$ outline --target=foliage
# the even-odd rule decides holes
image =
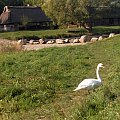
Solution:
[[[69,120],[94,120],[98,119],[105,120],[111,120],[114,118],[116,120],[120,118],[120,112],[119,114],[120,104],[120,81],[119,83],[120,75],[120,55],[120,34],[112,38],[107,39],[82,46],[73,46],[58,48],[51,48],[43,49],[39,51],[34,51],[14,53],[9,53],[0,54],[0,115],[0,119],[19,120],[23,119],[28,120],[36,120],[40,119],[55,120],[64,120],[65,118]],[[95,69],[98,63],[102,62],[106,68],[100,71],[103,81],[103,85],[97,89],[89,94],[86,91],[72,92],[75,87],[77,86],[80,81],[87,77],[95,77]]]
[[[28,4],[32,6],[38,6],[42,7],[42,8],[48,16],[52,19],[54,24],[60,25],[72,23],[81,23],[82,26],[87,29],[87,26],[91,26],[91,21],[95,16],[93,13],[92,15],[88,8],[91,7],[105,7],[103,6],[110,8],[111,6],[114,7],[118,7],[120,6],[120,2],[117,0],[84,0],[16,0],[18,1],[10,0],[2,0],[4,1],[0,2],[0,6],[3,7],[6,5],[26,5]],[[94,11],[97,12],[97,9]]]

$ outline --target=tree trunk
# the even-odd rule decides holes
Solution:
[[[92,24],[91,23],[87,23],[83,22],[82,24],[83,28],[85,28],[90,34],[92,31]]]

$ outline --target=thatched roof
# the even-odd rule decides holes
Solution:
[[[51,21],[50,18],[47,17],[40,7],[24,6],[6,6],[5,5],[4,10],[0,17],[0,24],[6,24],[17,23],[21,23],[24,21],[22,20],[27,20],[28,22],[37,23],[43,22],[47,22]]]

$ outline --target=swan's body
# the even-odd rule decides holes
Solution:
[[[104,66],[103,65],[102,63],[99,63],[96,70],[97,79],[84,79],[78,86],[75,90],[72,91],[74,91],[81,90],[79,89],[84,89],[91,90],[96,88],[100,86],[102,81],[101,80],[101,79],[99,75],[99,68]]]

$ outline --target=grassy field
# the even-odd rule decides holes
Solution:
[[[6,32],[0,33],[0,38],[4,38],[12,40],[20,39],[21,38],[32,39],[47,38],[56,38],[61,37],[59,38],[63,37],[76,36],[78,36],[80,33],[80,35],[85,33],[87,32],[83,29],[59,29],[55,30],[45,30],[31,31],[22,31],[10,32]],[[79,30],[79,34],[77,31],[77,33],[69,32],[69,30],[72,31],[70,30],[74,31]]]
[[[48,48],[37,51],[22,52],[8,53],[0,54],[0,120],[66,120],[115,120],[120,120],[120,35],[113,38],[105,39],[101,41],[96,42],[84,45],[85,46],[73,46],[58,48]],[[102,86],[98,88],[95,92],[91,92],[89,95],[87,91],[72,92],[81,80],[82,81],[85,78],[96,78],[95,70],[98,63],[104,63],[105,68],[99,71],[102,78],[103,82]]]
[[[3,38],[13,40],[17,40],[21,38],[32,39],[47,38],[59,38],[64,37],[79,36],[84,34],[88,34],[88,33],[85,29],[81,28],[76,29],[74,28],[72,29],[63,29],[51,30],[47,30],[31,31],[22,31],[10,32],[6,32],[0,33],[0,38]],[[97,27],[93,27],[93,29],[92,33],[95,34],[101,34],[99,35],[106,33],[108,34],[112,32],[120,33],[120,26],[108,26],[110,27],[104,26],[99,26]]]

